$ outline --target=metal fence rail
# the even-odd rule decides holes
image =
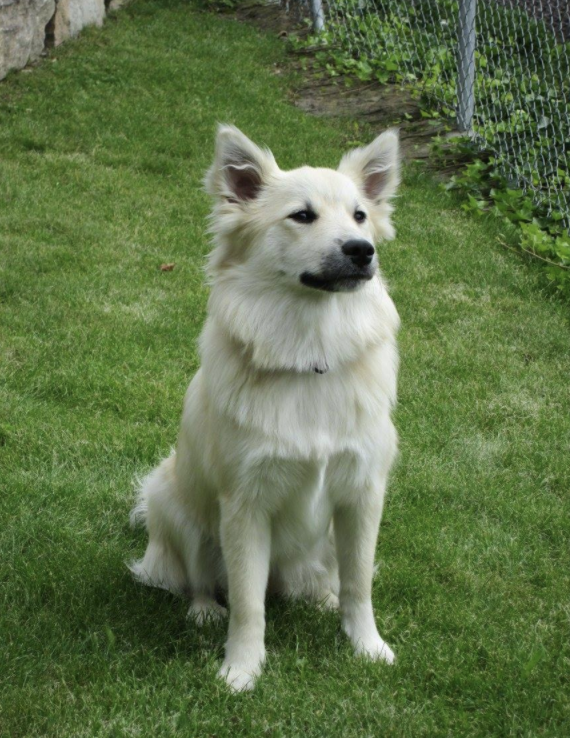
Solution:
[[[369,62],[376,71],[390,72],[398,80],[419,87],[427,100],[445,114],[455,117],[458,129],[468,133],[476,143],[493,154],[501,171],[506,175],[512,188],[519,188],[530,194],[542,211],[570,226],[570,0],[308,0],[314,27],[333,45],[357,60]]]

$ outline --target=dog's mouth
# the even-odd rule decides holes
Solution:
[[[300,282],[305,286],[315,289],[331,292],[347,292],[356,290],[366,282],[373,278],[374,272],[373,268],[360,271],[348,274],[344,273],[328,274],[317,274],[305,272],[300,275]]]

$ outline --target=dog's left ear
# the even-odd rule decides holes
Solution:
[[[352,178],[371,202],[378,203],[385,201],[392,197],[395,193],[400,180],[399,174],[400,162],[398,132],[393,129],[389,129],[380,135],[368,146],[355,149],[345,154],[340,163],[338,171]]]
[[[211,195],[227,202],[242,203],[256,199],[267,180],[279,169],[271,152],[260,148],[255,144],[236,127],[228,125],[220,125],[217,132],[214,162],[208,171],[205,178],[205,185],[207,190]]]

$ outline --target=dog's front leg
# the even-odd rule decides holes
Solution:
[[[340,609],[343,628],[353,645],[357,654],[361,654],[373,659],[394,663],[394,653],[379,635],[374,618],[371,596],[376,542],[382,511],[383,489],[368,492],[362,495],[352,504],[345,504],[335,511],[334,526],[340,577]]]
[[[225,659],[218,673],[234,691],[252,690],[256,677],[260,675],[265,656],[264,636],[265,632],[265,597],[268,579],[271,535],[270,522],[267,515],[254,509],[240,500],[224,499],[221,504],[221,536],[222,550],[228,577],[230,617],[228,637],[225,648]]]

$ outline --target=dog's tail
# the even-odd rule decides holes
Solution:
[[[171,497],[172,487],[175,483],[174,468],[175,457],[173,453],[144,478],[137,481],[137,500],[130,514],[130,522],[133,527],[143,524],[148,531],[149,541],[143,559],[126,564],[137,581],[149,586],[159,587],[177,594],[185,593],[188,589],[187,575],[183,564],[173,541],[169,539],[166,531],[170,529],[163,515],[168,514],[168,501]]]

